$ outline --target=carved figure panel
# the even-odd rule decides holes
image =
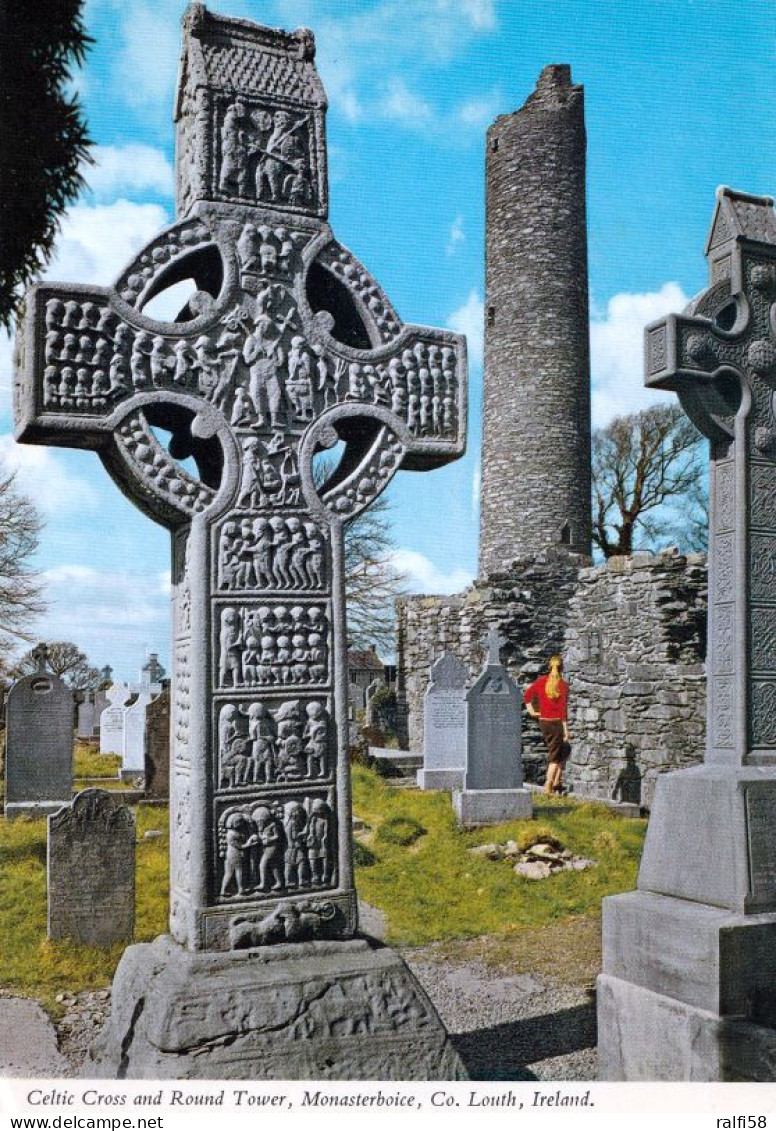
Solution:
[[[218,716],[218,788],[229,790],[279,783],[324,779],[331,775],[335,748],[333,723],[325,700],[288,699],[279,703],[257,700],[222,704]]]
[[[223,807],[218,817],[218,853],[220,864],[220,896],[223,901],[253,894],[273,895],[336,886],[336,847],[334,807],[329,793],[322,795],[288,795]]]
[[[326,536],[320,527],[304,515],[253,516],[235,511],[220,529],[217,556],[218,585],[221,590],[235,592],[244,590],[277,591],[323,591],[328,585],[328,574]]]
[[[326,607],[317,604],[295,605],[266,604],[245,606],[227,606],[220,608],[218,623],[218,685],[221,689],[262,687],[269,688],[326,684],[329,680],[330,628]]]

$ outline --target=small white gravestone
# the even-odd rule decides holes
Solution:
[[[449,790],[462,788],[466,763],[466,687],[469,670],[460,658],[449,652],[443,652],[442,656],[429,669],[429,683],[424,699],[424,725],[423,766],[417,773],[417,785],[425,790]]]
[[[146,709],[156,696],[143,687],[133,703],[125,709],[121,775],[122,778],[145,774],[145,743]]]
[[[100,717],[100,753],[106,753],[123,754],[124,742],[124,723],[126,711],[126,705],[132,696],[129,686],[125,684],[113,684],[107,691],[109,706],[104,709]]]

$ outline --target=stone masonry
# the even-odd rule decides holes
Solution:
[[[561,544],[589,556],[591,541],[590,478],[590,399],[585,181],[585,137],[583,87],[572,83],[568,65],[545,66],[534,91],[520,110],[496,119],[487,134],[486,183],[486,273],[485,348],[479,577],[484,578],[513,561]]]
[[[650,808],[658,773],[696,763],[705,732],[706,683],[704,665],[706,639],[707,575],[704,555],[682,556],[669,551],[657,556],[645,554],[612,558],[604,565],[580,571],[579,585],[569,606],[564,652],[570,689],[570,729],[573,750],[566,777],[575,795],[629,802]]]
[[[576,796],[629,801],[649,808],[658,773],[697,762],[705,730],[706,565],[704,555],[683,556],[668,550],[664,554],[611,559],[602,566],[582,568],[572,555],[548,554],[514,564],[510,571],[473,584],[464,594],[446,597],[416,596],[399,602],[399,668],[402,694],[406,696],[409,748],[420,751],[423,744],[423,698],[430,664],[448,649],[465,661],[473,681],[483,661],[482,639],[491,624],[507,639],[501,655],[513,678],[523,688],[531,681],[554,650],[563,653],[571,689],[569,721],[573,753],[566,778]],[[546,754],[536,723],[523,711],[522,734],[526,780],[535,780],[543,774]]]

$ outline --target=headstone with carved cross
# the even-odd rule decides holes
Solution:
[[[646,384],[677,392],[682,406],[710,443],[708,702],[705,762],[699,766],[661,776],[658,782],[636,891],[604,900],[604,972],[599,983],[599,1063],[604,1079],[773,1080],[776,950],[776,714],[776,444],[776,223],[771,200],[720,188],[707,249],[711,284],[680,316],[670,315],[646,329]]]
[[[453,792],[453,805],[459,822],[466,827],[532,817],[532,793],[523,784],[521,737],[522,695],[499,658],[501,649],[506,642],[492,626],[486,640],[487,655],[483,671],[466,694],[466,757],[463,788]]]
[[[41,285],[28,295],[16,384],[17,436],[21,441],[92,448],[127,496],[172,532],[174,613],[171,797],[171,902],[169,939],[127,951],[114,984],[112,1021],[100,1059],[86,1070],[131,1075],[363,1076],[448,1075],[462,1069],[428,1000],[395,953],[374,951],[358,938],[350,836],[343,526],[376,498],[400,468],[426,470],[455,459],[465,450],[466,342],[458,334],[403,324],[372,275],[336,240],[329,226],[324,125],[326,98],[314,65],[313,33],[279,31],[216,16],[194,3],[186,12],[177,99],[177,220],[138,255],[111,288]],[[156,318],[162,293],[189,279],[195,288],[171,322]],[[345,451],[326,483],[315,484],[313,457],[342,443]],[[268,956],[258,964],[242,952],[259,946]]]
[[[54,812],[70,801],[73,781],[74,705],[73,693],[60,678],[49,669],[47,647],[40,643],[32,652],[37,671],[17,680],[9,690],[6,703],[5,768],[5,817],[10,818],[21,815],[41,816]]]

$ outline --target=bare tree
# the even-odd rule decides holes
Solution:
[[[15,481],[15,473],[7,471],[0,466],[0,642],[7,647],[17,640],[30,641],[32,637],[28,625],[46,609],[41,597],[41,582],[30,561],[36,552],[42,523],[34,503],[20,491]]]
[[[46,642],[49,668],[74,690],[87,690],[96,689],[103,681],[101,671],[92,665],[87,656],[72,642]],[[23,655],[11,673],[14,678],[34,672],[38,668],[33,654],[34,650],[30,650]]]
[[[344,560],[347,614],[348,647],[364,649],[373,644],[378,652],[393,651],[395,632],[395,600],[402,590],[404,576],[393,563],[394,546],[389,517],[390,503],[382,494],[366,509],[346,523],[344,531]],[[336,461],[322,455],[315,460],[314,474],[316,483],[320,486],[331,476]]]
[[[687,549],[700,549],[703,545],[705,484],[702,438],[679,405],[661,405],[633,414],[616,418],[603,428],[594,431],[592,441],[593,487],[593,540],[606,557],[632,553],[634,549],[653,549],[660,540],[676,539]]]

